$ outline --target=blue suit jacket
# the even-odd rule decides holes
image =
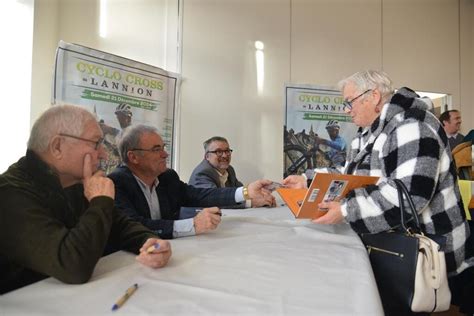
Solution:
[[[174,220],[179,219],[180,207],[186,206],[208,207],[235,204],[235,192],[236,188],[226,188],[212,189],[196,188],[185,183],[180,180],[178,174],[170,168],[158,177],[159,183],[156,189],[160,206],[160,210],[162,219],[156,220],[151,219],[149,207],[145,197],[137,181],[128,167],[122,164],[107,176],[113,180],[115,187],[115,203],[117,207],[121,209],[129,216],[135,220],[140,222],[155,232],[162,238],[168,239],[173,238],[173,230]]]

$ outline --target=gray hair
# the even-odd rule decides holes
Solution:
[[[392,85],[392,81],[385,72],[381,71],[373,70],[366,70],[355,73],[348,77],[340,81],[338,84],[340,91],[343,91],[345,86],[349,83],[351,83],[355,85],[358,91],[358,93],[362,93],[368,90],[377,89],[381,93],[383,102],[387,100],[394,94],[394,89]]]
[[[27,148],[37,153],[42,153],[46,151],[51,140],[54,136],[62,133],[80,137],[84,131],[86,124],[90,121],[95,121],[95,118],[92,113],[81,107],[70,105],[58,105],[50,108],[43,113],[35,122],[31,130],[29,139],[27,144]]]
[[[204,142],[203,145],[205,151],[207,154],[208,149],[210,144],[215,141],[224,142],[228,143],[227,139],[223,137],[219,136],[213,136]]]
[[[140,144],[140,140],[143,134],[150,133],[154,133],[159,135],[158,129],[154,126],[142,124],[138,124],[136,125],[132,125],[126,128],[123,132],[118,142],[118,148],[120,156],[123,162],[127,164],[129,161],[127,153],[132,149],[139,148]]]

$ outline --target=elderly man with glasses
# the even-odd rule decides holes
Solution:
[[[162,267],[166,264],[171,254],[169,242],[158,239],[154,233],[142,225],[131,220],[114,207],[115,190],[112,181],[104,176],[103,172],[98,170],[99,160],[106,157],[102,144],[103,134],[94,116],[85,109],[72,106],[54,106],[42,114],[33,126],[28,143],[26,155],[0,176],[0,294],[51,276],[66,283],[84,283],[90,278],[96,264],[103,254],[109,251],[123,249],[139,254],[137,258],[141,263],[154,268]],[[161,247],[151,253],[144,250],[157,244]]]
[[[447,271],[450,277],[450,285],[453,296],[453,303],[460,305],[472,314],[472,291],[468,290],[469,282],[472,289],[474,281],[473,274],[474,259],[471,245],[466,241],[470,234],[457,183],[456,169],[450,153],[447,136],[438,119],[430,112],[426,103],[422,101],[414,91],[408,88],[401,88],[395,92],[390,79],[384,72],[368,70],[355,73],[339,83],[345,102],[345,109],[359,129],[358,133],[352,142],[343,172],[349,174],[376,176],[380,178],[377,184],[352,190],[343,200],[319,203],[318,208],[327,210],[326,214],[313,222],[321,224],[335,224],[347,221],[356,233],[376,233],[387,231],[400,225],[400,216],[395,179],[401,180],[408,189],[420,218],[421,224],[428,234],[446,236],[445,250]],[[306,186],[306,180],[297,176],[290,176],[282,182],[290,187],[300,188]],[[385,311],[400,315],[408,313],[397,311]]]
[[[215,136],[210,138],[203,143],[204,151],[204,158],[200,163],[193,171],[189,181],[189,184],[196,187],[210,188],[239,187],[243,185],[237,178],[234,168],[230,165],[233,151],[230,147],[226,138],[218,136]],[[263,199],[256,199],[250,200],[234,205],[225,206],[225,208],[241,208],[250,207],[271,206],[275,206],[275,201],[274,196],[270,195]]]
[[[260,180],[238,188],[196,188],[181,181],[177,173],[172,169],[167,168],[166,161],[168,156],[163,140],[155,127],[139,124],[125,129],[118,145],[123,164],[108,175],[115,182],[116,194],[116,205],[132,218],[142,223],[163,238],[167,239],[204,233],[216,229],[221,219],[220,206],[237,204],[246,200],[259,198],[263,199],[272,194],[263,187],[270,184],[270,180]],[[180,207],[205,207],[194,218],[180,219]]]

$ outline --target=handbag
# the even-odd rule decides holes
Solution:
[[[384,310],[387,315],[401,315],[413,312],[435,312],[448,310],[450,306],[451,294],[448,283],[446,265],[444,254],[440,246],[445,244],[445,237],[427,235],[421,229],[420,222],[413,202],[407,189],[401,180],[395,178],[395,183],[397,187],[401,217],[401,225],[396,229],[374,234],[360,234],[361,239],[367,249]],[[408,221],[405,221],[405,209],[404,196],[408,204],[412,217],[412,224],[408,226]]]

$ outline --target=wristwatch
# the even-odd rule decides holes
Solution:
[[[248,187],[246,184],[243,188],[242,193],[243,191],[243,196],[245,200],[249,200],[251,199],[248,191]]]

